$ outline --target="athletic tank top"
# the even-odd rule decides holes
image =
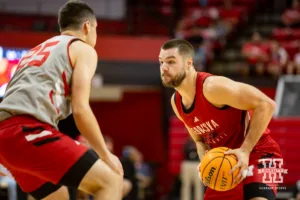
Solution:
[[[196,85],[196,93],[194,101],[190,109],[186,110],[183,106],[180,94],[176,90],[175,97],[175,101],[178,112],[184,123],[196,133],[200,135],[204,138],[204,142],[209,145],[213,148],[223,146],[231,148],[239,148],[243,142],[247,129],[250,119],[250,115],[248,111],[242,110],[237,109],[229,106],[225,106],[221,108],[214,107],[204,96],[203,91],[203,83],[206,78],[212,75],[207,73],[202,72],[198,72],[197,76]],[[263,134],[268,134],[268,130]]]
[[[34,117],[40,121],[47,123],[57,128],[58,122],[71,114],[71,109],[70,86],[73,69],[71,63],[69,55],[69,45],[74,41],[79,39],[72,36],[61,35],[52,38],[48,40],[28,51],[20,61],[14,75],[8,84],[3,100],[0,104],[0,121],[2,121],[13,116],[26,114]]]

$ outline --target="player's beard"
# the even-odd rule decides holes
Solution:
[[[163,76],[168,76],[170,77],[170,75],[166,74],[164,75],[164,73],[161,77],[162,83],[165,87],[177,88],[176,87],[180,86],[180,85],[185,78],[186,77],[186,73],[183,69],[183,72],[179,74],[178,74],[167,83],[165,81],[164,83]]]

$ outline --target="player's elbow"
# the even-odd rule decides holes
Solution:
[[[275,111],[277,106],[276,102],[272,100],[271,100],[270,104],[271,104],[272,109]]]
[[[277,105],[276,102],[271,99],[267,99],[261,103],[263,104],[262,105],[265,109],[266,110],[272,113],[274,113]]]
[[[84,113],[83,109],[75,109],[71,111],[73,112],[72,113],[74,117],[83,115]]]
[[[72,111],[74,116],[78,116],[85,115],[87,112],[89,108],[89,104],[85,103],[74,103],[76,104],[72,105]]]
[[[269,104],[267,105],[271,108],[269,109],[275,110],[277,105],[275,101],[271,99],[269,99],[267,104]]]

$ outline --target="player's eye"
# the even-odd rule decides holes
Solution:
[[[174,64],[176,62],[172,61],[169,61],[168,64]]]

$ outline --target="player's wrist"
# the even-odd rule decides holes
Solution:
[[[250,155],[250,154],[252,150],[253,149],[248,146],[249,145],[244,145],[244,143],[240,148],[240,149],[242,152],[248,154],[246,155]]]

